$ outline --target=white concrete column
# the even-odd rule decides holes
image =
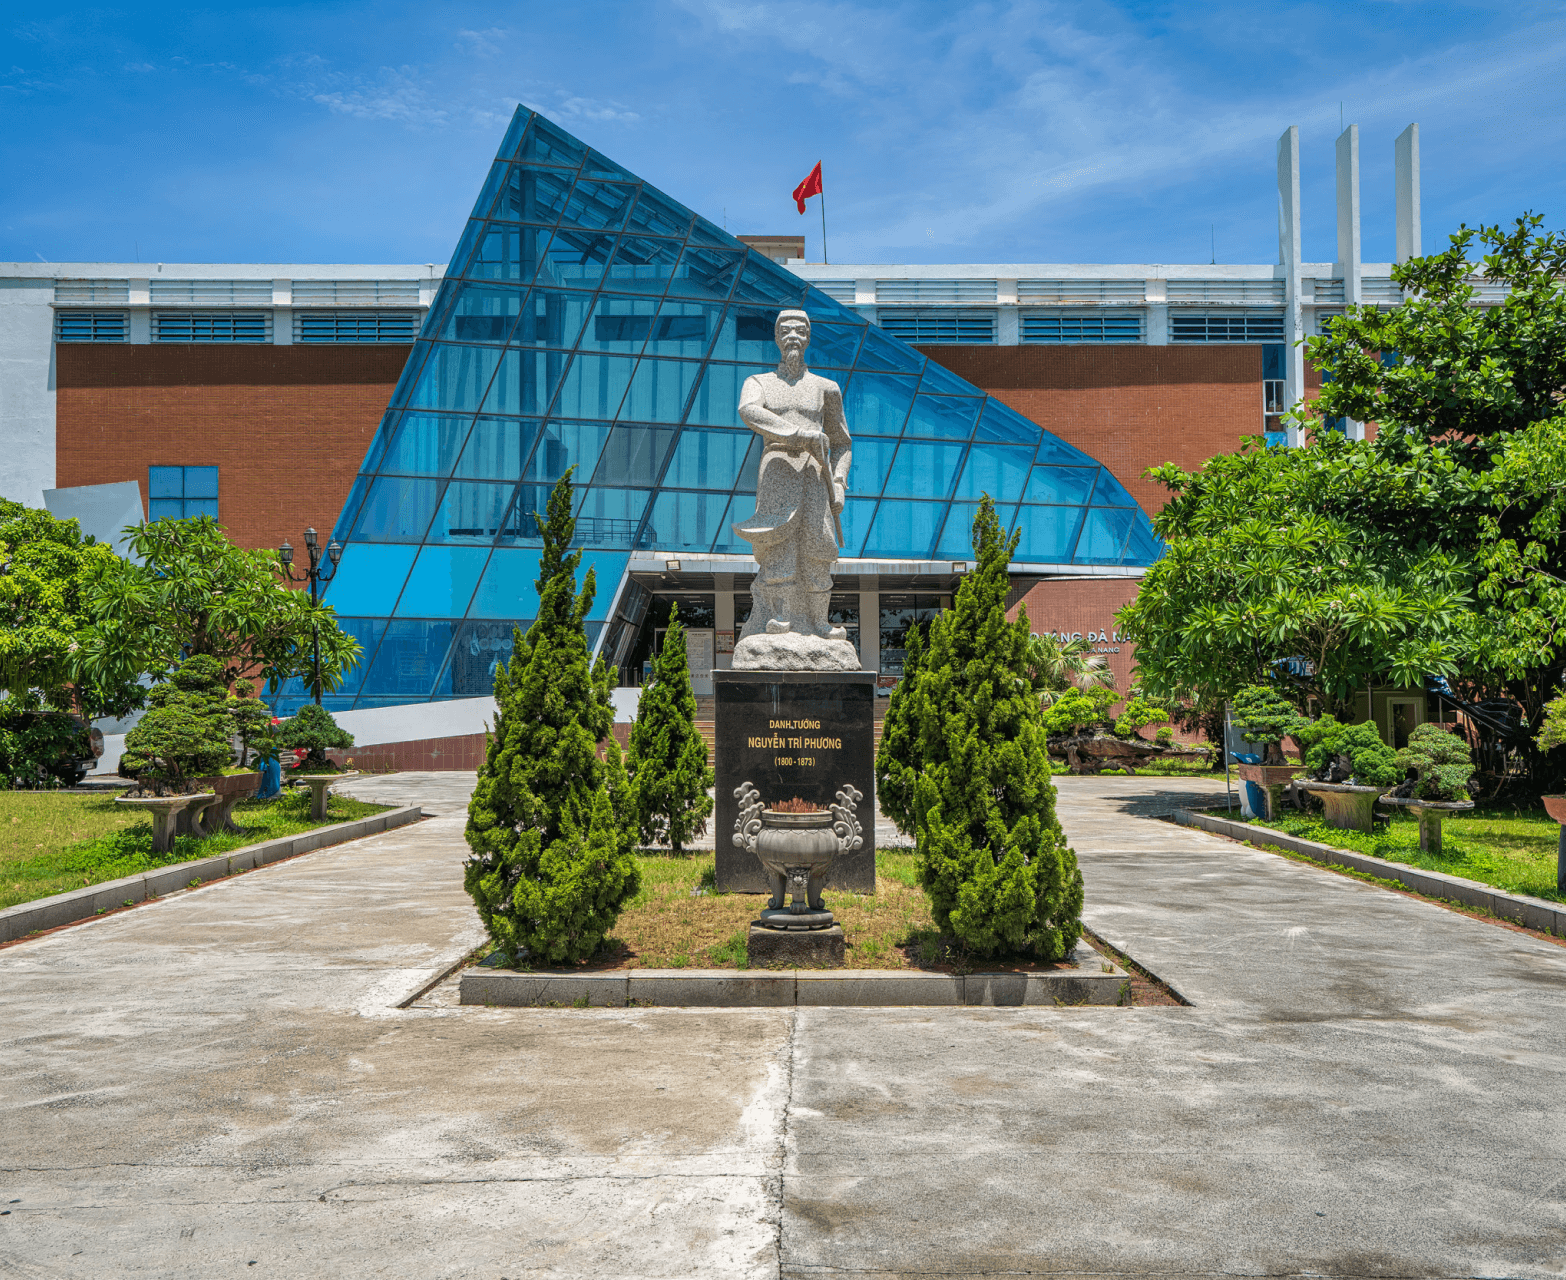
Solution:
[[[1396,263],[1401,264],[1422,255],[1420,189],[1419,124],[1411,123],[1395,141],[1396,207]]]
[[[735,633],[735,609],[732,574],[715,574],[715,631]],[[731,669],[733,656],[732,652],[715,653],[715,668],[720,669]]]
[[[292,279],[273,279],[272,285],[273,320],[272,333],[272,341],[274,345],[293,345]]]
[[[1169,314],[1167,302],[1167,278],[1148,278],[1144,284],[1144,296],[1146,301],[1144,342],[1149,345],[1167,345],[1169,341]]]
[[[55,279],[11,277],[0,281],[0,422],[3,426],[4,449],[0,451],[0,494],[32,508],[44,507],[43,491],[56,488],[56,397],[54,369]]]
[[[1347,305],[1357,305],[1362,301],[1359,156],[1359,138],[1357,125],[1351,125],[1337,138],[1336,151],[1337,234],[1337,269],[1344,282],[1344,300]]]
[[[1003,305],[998,309],[996,337],[997,345],[1020,345],[1020,312],[1016,306]]]
[[[878,578],[872,575],[861,575],[859,596],[860,606],[860,654],[861,666],[863,670],[879,671],[879,601]]]
[[[150,281],[131,279],[128,283],[128,302],[130,307],[127,340],[132,344],[145,345],[151,343]]]
[[[1279,260],[1285,282],[1285,360],[1286,376],[1285,399],[1289,408],[1298,405],[1304,390],[1303,318],[1301,300],[1301,261],[1299,138],[1298,126],[1290,126],[1281,136],[1277,145],[1277,164],[1279,211]],[[1292,446],[1303,443],[1298,428],[1290,428],[1288,444]]]

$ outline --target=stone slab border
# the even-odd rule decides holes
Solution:
[[[1395,882],[1407,889],[1433,898],[1448,899],[1488,911],[1497,917],[1566,938],[1566,905],[1508,892],[1459,877],[1416,868],[1294,836],[1265,827],[1178,808],[1170,815],[1176,822],[1260,846],[1271,845],[1331,865],[1337,865]]]
[[[169,865],[128,877],[105,882],[0,910],[0,943],[12,942],[33,933],[91,918],[104,911],[156,898],[189,886],[193,880],[206,883],[328,846],[338,844],[409,824],[423,817],[420,805],[393,809],[358,820],[321,827],[299,834],[258,843],[215,856]]]
[[[1130,975],[1111,963],[1107,972],[974,973],[962,975],[884,970],[802,970],[640,969],[609,973],[557,974],[471,969],[459,979],[459,1004],[503,1007],[580,1006],[621,1008],[639,1006],[710,1007],[788,1007],[1039,1006],[1116,1005],[1129,1002]],[[1101,969],[1109,962],[1085,946],[1078,954]]]

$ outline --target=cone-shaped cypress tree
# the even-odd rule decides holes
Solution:
[[[525,636],[516,631],[511,661],[498,667],[494,692],[499,709],[470,806],[466,835],[472,854],[465,867],[465,884],[495,944],[514,956],[523,948],[535,963],[575,962],[593,954],[640,883],[629,830],[622,819],[624,774],[612,741],[609,761],[598,758],[597,747],[612,729],[608,664],[591,671],[583,621],[593,601],[596,584],[590,569],[578,594],[574,583],[581,552],[566,554],[574,532],[569,470],[550,496],[546,518],[538,519],[544,546],[537,586],[540,596],[539,617]]]
[[[915,749],[917,732],[911,713],[923,650],[921,632],[916,624],[911,624],[907,633],[903,673],[891,693],[875,763],[877,794],[880,809],[905,837],[915,835],[914,787],[920,773],[919,758]]]
[[[714,803],[706,791],[715,781],[715,773],[708,765],[707,745],[695,725],[697,706],[690,679],[684,627],[679,623],[677,606],[672,608],[662,648],[655,662],[653,683],[643,689],[629,741],[629,769],[637,826],[642,843],[666,842],[677,855],[688,841],[703,832]]]
[[[1027,950],[1044,960],[1067,955],[1080,937],[1083,885],[1079,867],[1056,818],[1040,706],[1028,679],[1025,656],[1029,625],[1024,611],[1013,624],[1004,619],[1009,586],[1007,567],[1017,542],[1002,535],[989,497],[985,497],[973,525],[973,546],[979,567],[962,582],[953,606],[934,621],[905,710],[911,739],[899,764],[917,775],[913,795],[921,883],[929,895],[936,924],[978,955]]]

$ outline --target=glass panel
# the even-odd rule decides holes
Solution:
[[[518,159],[544,164],[575,167],[581,164],[586,152],[583,144],[542,116],[535,114],[532,118],[532,125],[519,150]]]
[[[523,548],[499,548],[492,553],[476,594],[469,608],[469,616],[475,618],[512,618],[536,615],[538,600],[534,585],[539,570],[540,552]]]
[[[714,304],[666,300],[659,310],[657,320],[650,331],[648,344],[644,354],[699,359],[706,355],[710,336],[718,326],[722,308]]]
[[[947,498],[961,466],[966,445],[915,441],[904,441],[899,447],[889,474],[884,493],[885,497]]]
[[[561,220],[563,224],[580,227],[616,231],[622,226],[637,192],[635,186],[583,179],[578,182],[564,208]]]
[[[890,436],[900,436],[914,396],[916,379],[890,374],[865,372],[861,370],[852,375],[846,388],[844,406],[850,435],[862,433]]]
[[[634,540],[651,492],[639,489],[600,488],[596,486],[579,490],[577,497],[578,507],[573,545],[600,547],[630,547]]]
[[[454,303],[448,310],[434,336],[449,341],[503,344],[513,329],[516,317],[521,310],[524,293],[521,287],[469,282],[458,286]]]
[[[459,618],[464,615],[489,554],[487,548],[454,546],[424,546],[418,555],[396,610],[397,616],[414,617]]]
[[[752,433],[751,440],[734,487],[738,492],[754,494],[757,488],[759,464],[765,446],[759,437]]]
[[[482,402],[500,356],[498,348],[441,344],[434,348],[409,399],[409,407],[474,412]]]
[[[950,508],[934,553],[937,558],[970,559],[974,556],[972,541],[972,525],[979,509],[979,504],[954,502]],[[1003,531],[1009,529],[1009,519],[1014,509],[1008,503],[999,514]]]
[[[584,354],[577,354],[562,382],[556,399],[555,412],[568,415],[612,419],[616,417],[636,366],[634,358]]]
[[[361,474],[355,479],[353,486],[333,528],[332,539],[340,543],[346,543],[361,506],[364,497],[371,483],[371,477]]]
[[[382,473],[445,478],[450,472],[467,436],[471,420],[468,416],[458,417],[410,412],[403,415],[397,434],[380,467]]]
[[[1146,518],[1142,516],[1134,521],[1124,556],[1124,564],[1150,565],[1162,556],[1163,546]]]
[[[807,292],[804,308],[814,321],[819,320],[849,324],[855,324],[862,328],[864,324],[863,318],[850,307],[838,302],[817,288],[811,287]]]
[[[601,296],[591,320],[579,340],[580,349],[636,355],[640,353],[653,327],[658,305],[656,300]]]
[[[537,283],[583,288],[593,288],[600,284],[615,247],[616,236],[561,228],[555,233],[543,255]]]
[[[850,558],[859,556],[877,506],[875,498],[850,498],[846,500],[841,516],[844,534],[844,545],[840,554]]]
[[[483,403],[484,413],[514,416],[541,416],[547,412],[554,399],[555,391],[569,361],[569,355],[558,351],[507,349],[501,359],[498,373]]]
[[[412,700],[427,700],[444,661],[456,626],[454,621],[417,621],[395,620],[389,623],[374,660],[365,677],[360,693],[361,698],[400,697]]]
[[[417,546],[376,543],[352,543],[345,548],[335,576],[327,586],[325,600],[341,615],[369,615],[385,617],[391,614],[402,589],[408,571],[418,550]]]
[[[879,506],[863,552],[864,556],[918,559],[927,559],[936,534],[946,510],[944,503],[883,500]]]
[[[750,431],[729,431],[687,428],[681,435],[663,482],[665,488],[732,489],[753,437]]]
[[[754,495],[742,494],[734,497],[720,525],[712,550],[718,553],[751,555],[752,547],[749,541],[738,536],[733,530],[733,525],[747,520],[754,514],[756,502]],[[737,619],[736,626],[741,625]]]
[[[416,341],[389,402],[389,407],[394,408],[406,403],[407,397],[417,381],[432,345],[428,340]]]
[[[743,254],[698,246],[688,245],[669,284],[669,293],[674,296],[726,300],[738,275]]]
[[[171,519],[176,520],[184,518],[184,504],[182,499],[149,499],[148,508],[148,520],[155,521],[165,519]]]
[[[1100,564],[1119,564],[1124,546],[1136,513],[1126,509],[1110,509],[1094,508],[1089,511],[1073,560],[1077,563]]]
[[[555,224],[564,208],[575,178],[574,174],[545,169],[530,168],[518,165],[511,168],[492,215],[494,219],[542,224]]]
[[[975,443],[970,450],[968,460],[955,492],[956,497],[975,499],[987,494],[1000,506],[1008,506],[1020,497],[1026,484],[1033,448]]]
[[[640,545],[644,547],[676,550],[707,551],[723,529],[723,517],[729,501],[729,494],[703,493],[685,493],[666,491],[658,495]]]
[[[382,476],[374,482],[356,523],[351,540],[356,543],[365,540],[376,542],[420,541],[429,525],[441,490],[441,482],[429,479],[412,479]],[[353,609],[345,612],[373,613],[377,610]]]
[[[497,160],[506,161],[514,159],[531,115],[526,109],[519,106],[514,113],[506,134],[497,153]]]
[[[807,354],[807,364],[812,368],[828,368],[847,369],[852,368],[865,327],[815,322],[812,326],[811,342]]]
[[[927,363],[924,357],[876,327],[867,327],[863,344],[858,360],[858,367],[919,375]],[[972,388],[963,384],[958,390],[971,393]]]
[[[754,361],[768,367],[775,367],[779,357],[774,338],[774,330],[778,309],[735,304],[730,306],[722,321],[712,353],[713,359]]]
[[[549,230],[536,227],[485,223],[474,234],[476,244],[462,274],[473,279],[529,283],[538,270],[545,244],[552,244]]]
[[[848,487],[851,492],[873,497],[880,496],[898,442],[893,439],[859,436],[853,439],[851,468],[848,477]]]
[[[154,466],[149,468],[149,498],[183,498],[183,467]]]
[[[751,251],[747,255],[740,282],[733,300],[780,308],[801,308],[807,286],[804,282],[781,266]]]
[[[630,419],[677,423],[681,420],[692,388],[702,369],[698,362],[648,358],[644,356],[638,366],[620,410],[623,416]]]
[[[691,243],[717,248],[723,248],[743,252],[746,246],[723,230],[698,216],[689,233],[688,238]]]
[[[362,473],[374,474],[378,470],[387,442],[394,437],[400,419],[396,411],[388,411],[383,417],[372,440],[371,444],[360,467]]]
[[[1097,468],[1069,468],[1049,466],[1036,466],[1030,476],[1024,498],[1025,502],[1077,505],[1086,505],[1090,498]]]
[[[592,479],[595,484],[653,486],[657,484],[675,434],[675,428],[637,424],[621,423],[613,428]]]
[[[219,514],[217,499],[191,499],[187,498],[184,502],[184,518],[191,519],[205,515],[217,519]]]
[[[975,389],[972,385],[943,367],[931,358],[925,364],[919,389],[921,393],[927,393],[961,395],[972,395]],[[1036,427],[1033,434],[1037,433]]]
[[[611,427],[610,422],[552,420],[545,425],[541,438],[525,473],[525,480],[552,485],[574,464],[577,468],[572,479],[582,479],[592,474]],[[543,511],[545,506],[541,503],[536,510]]]
[[[467,267],[480,237],[484,234],[485,224],[481,219],[471,218],[465,225],[463,233],[449,263],[445,278],[450,279],[467,274]],[[434,314],[432,310],[426,321]]]
[[[710,363],[706,366],[687,417],[687,422],[707,425],[743,427],[737,413],[739,395],[744,379],[754,374],[774,370],[776,361],[770,364],[732,364]]]
[[[589,149],[581,171],[587,176],[636,183],[640,180],[623,168],[594,150]]]
[[[607,618],[629,558],[625,551],[588,551],[583,554],[577,573],[577,584],[579,591],[585,582],[588,570],[592,569],[595,574],[596,591],[593,604],[585,616],[587,622],[601,622]],[[595,640],[599,629],[589,626],[585,628],[590,650]]]
[[[360,647],[358,665],[347,671],[342,682],[337,688],[336,693],[341,696],[354,694],[362,684],[365,673],[373,660],[378,642],[385,626],[385,618],[345,617],[338,616],[337,621],[339,629],[357,641]],[[301,693],[303,688],[302,680],[299,684]]]
[[[633,211],[628,224],[628,230],[655,236],[666,236],[684,238],[695,216],[687,209],[650,187],[643,187],[641,196]]]
[[[976,398],[937,397],[920,394],[915,399],[905,430],[906,435],[966,440],[971,437],[982,401]]]
[[[509,171],[509,166],[499,161],[492,164],[473,208],[472,217],[479,218],[487,217],[494,205],[497,194]]]
[[[1083,516],[1083,508],[1074,506],[1024,506],[1018,507],[1016,528],[1022,533],[1014,558],[1020,562],[1061,564],[1070,562]]]
[[[680,253],[680,244],[676,241],[629,236],[622,239],[608,271],[604,286],[618,291],[662,295],[673,272]]]
[[[448,486],[440,507],[426,537],[429,542],[460,541],[488,545],[499,533],[513,496],[514,485],[466,481],[455,481]]]
[[[589,293],[535,287],[529,295],[520,321],[511,339],[512,345],[519,347],[543,346],[568,349],[576,345],[594,304],[593,295]]]
[[[200,498],[213,499],[218,498],[219,468],[214,466],[190,466],[184,468],[184,496],[188,499]]]
[[[443,682],[455,698],[493,695],[497,667],[500,663],[509,661],[513,649],[515,628],[520,627],[525,632],[530,623],[509,621],[497,622],[468,622],[461,624]]]
[[[530,453],[540,425],[538,419],[526,419],[481,417],[476,420],[455,471],[455,476],[482,479],[515,481],[521,478],[523,466]]]
[[[1132,507],[1137,505],[1123,486],[1106,467],[1101,468],[1092,501],[1095,506]]]

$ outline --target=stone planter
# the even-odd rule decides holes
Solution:
[[[327,815],[328,792],[332,785],[359,776],[358,771],[347,771],[342,773],[292,775],[287,779],[291,785],[297,783],[309,786],[312,792],[311,807],[311,817],[323,821]]]
[[[1563,825],[1558,844],[1557,875],[1557,891],[1566,894],[1566,795],[1548,795],[1541,798],[1550,817]]]
[[[1442,848],[1442,818],[1449,814],[1474,809],[1473,801],[1449,802],[1428,800],[1417,797],[1397,797],[1386,795],[1380,797],[1380,804],[1409,808],[1419,820],[1419,846],[1422,852],[1440,855]]]
[[[116,797],[115,804],[141,807],[149,811],[153,820],[153,851],[159,853],[171,852],[176,833],[176,821],[193,808],[197,812],[215,803],[219,797],[209,792],[204,794],[160,797]]]
[[[1305,781],[1300,784],[1303,790],[1321,799],[1325,807],[1325,820],[1328,825],[1338,829],[1371,832],[1373,828],[1374,804],[1389,788]]]
[[[1234,767],[1240,780],[1261,787],[1266,797],[1266,820],[1276,820],[1282,814],[1282,790],[1300,771],[1303,766],[1296,764],[1280,765],[1270,765],[1236,762]]]
[[[258,771],[240,774],[216,775],[194,779],[197,786],[216,795],[216,802],[200,811],[186,810],[180,817],[179,834],[195,834],[204,838],[224,831],[240,835],[240,830],[231,818],[232,809],[239,800],[255,795],[260,786],[261,775]],[[195,829],[199,821],[200,830]]]

